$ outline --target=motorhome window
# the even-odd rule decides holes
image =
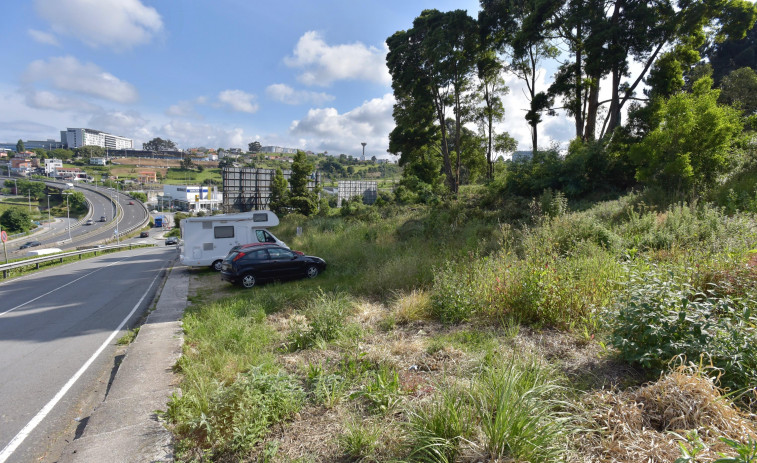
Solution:
[[[214,238],[234,238],[234,226],[218,226],[214,228]]]
[[[275,243],[276,241],[271,234],[265,231],[263,231],[263,234],[265,238],[265,242],[270,243]]]
[[[267,213],[254,213],[253,216],[253,222],[266,222],[268,219]]]
[[[205,229],[211,229],[213,224],[211,223],[213,222],[202,222],[202,228]]]

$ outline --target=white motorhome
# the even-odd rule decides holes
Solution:
[[[180,260],[182,264],[189,266],[210,266],[215,270],[220,271],[221,262],[233,246],[251,243],[262,242],[274,243],[288,248],[288,246],[273,235],[267,228],[276,226],[280,223],[278,218],[273,212],[265,210],[234,214],[228,214],[200,217],[190,217],[181,220],[180,226],[183,243],[180,249]]]

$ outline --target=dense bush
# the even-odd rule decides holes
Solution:
[[[684,280],[660,268],[651,267],[643,269],[630,269],[625,292],[619,301],[617,315],[609,315],[612,328],[612,342],[619,350],[624,359],[651,369],[664,370],[667,363],[680,355],[693,362],[710,362],[723,373],[721,381],[724,386],[735,390],[753,387],[757,380],[757,312],[757,301],[750,298],[713,297],[710,292],[699,292]]]

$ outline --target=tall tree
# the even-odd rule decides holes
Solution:
[[[24,152],[25,150],[25,146],[22,140],[23,139],[19,139],[16,145],[16,152],[19,153]]]
[[[175,150],[176,146],[174,142],[168,139],[164,140],[161,138],[157,137],[143,144],[143,149],[150,151],[166,151]]]
[[[399,31],[387,39],[389,50],[387,61],[397,102],[394,111],[396,121],[414,113],[419,114],[421,119],[426,122],[430,120],[428,112],[432,112],[439,134],[440,151],[443,161],[443,167],[450,190],[456,193],[459,186],[461,161],[460,142],[456,140],[455,158],[451,156],[449,135],[445,124],[450,110],[453,114],[456,127],[461,127],[467,114],[467,109],[463,97],[468,87],[474,65],[476,32],[475,21],[463,10],[442,13],[437,10],[425,10],[413,21],[413,28],[407,31]],[[417,135],[423,135],[426,142],[434,130],[425,127],[422,134],[396,133],[407,142]],[[422,149],[422,145],[414,145],[415,149]],[[456,130],[459,137],[462,130]]]
[[[261,151],[262,147],[261,143],[259,141],[255,141],[248,144],[248,148],[249,152],[253,153],[257,153]]]
[[[288,205],[289,199],[288,183],[281,169],[277,168],[274,175],[271,186],[271,193],[269,201],[269,209],[278,215],[281,215],[285,213]]]
[[[560,52],[552,42],[551,37],[545,33],[551,29],[550,21],[560,4],[554,0],[480,0],[482,11],[479,17],[483,33],[491,37],[491,42],[497,51],[510,55],[510,70],[525,83],[530,106],[525,116],[531,130],[532,149],[534,153],[538,150],[538,126],[542,119],[542,114],[552,106],[552,100],[546,92],[537,90],[537,85],[540,78],[540,67],[545,59],[555,58]]]
[[[757,72],[749,67],[745,67],[733,71],[723,78],[720,86],[721,90],[720,96],[718,102],[738,107],[745,115],[753,115],[757,113]]]
[[[307,216],[309,216],[316,212],[318,204],[317,199],[317,193],[308,189],[308,183],[314,170],[314,165],[308,161],[306,153],[299,149],[294,158],[292,165],[292,171],[289,182],[291,189],[289,202],[293,209]]]

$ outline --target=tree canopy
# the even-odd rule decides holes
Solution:
[[[161,138],[157,137],[143,144],[143,149],[150,151],[166,151],[175,150],[176,146],[174,142],[168,139],[164,140]]]

